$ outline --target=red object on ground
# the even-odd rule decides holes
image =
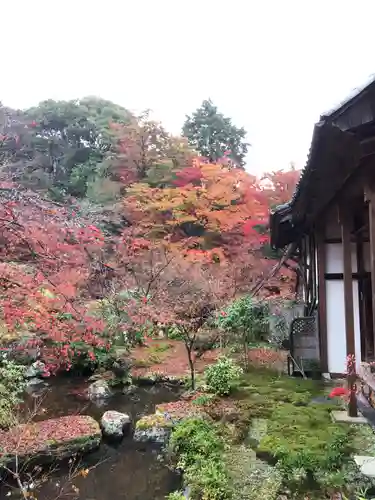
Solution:
[[[333,389],[329,395],[330,398],[339,397],[343,397],[348,395],[348,390],[345,388],[341,387],[337,387]]]

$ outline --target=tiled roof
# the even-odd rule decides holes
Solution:
[[[319,133],[323,125],[328,121],[330,121],[354,103],[362,94],[368,90],[370,86],[375,85],[375,75],[372,75],[368,81],[363,85],[357,88],[350,93],[345,100],[335,107],[321,115],[319,122],[315,124],[307,161],[305,166],[302,170],[300,179],[298,183],[291,199],[289,202],[281,206],[276,207],[272,214],[275,214],[280,211],[284,213],[288,206],[291,209],[295,201],[300,194],[302,186],[303,186],[311,166],[312,153],[319,137]]]

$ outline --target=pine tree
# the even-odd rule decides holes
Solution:
[[[245,163],[244,158],[248,150],[249,144],[245,141],[246,133],[244,127],[238,128],[232,124],[231,119],[224,116],[210,100],[205,100],[200,107],[191,116],[187,116],[183,128],[183,135],[187,137],[189,144],[203,156],[209,159],[210,162],[215,163],[226,158],[230,160],[237,166],[242,167]]]

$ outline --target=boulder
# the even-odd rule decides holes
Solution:
[[[67,458],[76,454],[91,451],[99,446],[101,441],[101,433],[99,425],[91,416],[67,416],[34,423],[19,425],[7,431],[0,432],[0,471],[2,465],[10,468],[14,467],[17,459],[19,464],[31,461],[35,464],[44,464]]]
[[[99,381],[94,382],[90,385],[88,389],[88,393],[89,399],[94,400],[106,399],[110,397],[112,394],[111,390],[108,383],[104,380],[97,380]]]
[[[184,384],[184,377],[171,375],[164,373],[150,372],[146,371],[141,373],[135,374],[132,375],[132,379],[136,384],[141,385],[167,384],[174,386],[180,386]]]
[[[28,378],[27,384],[28,388],[30,386],[34,386],[44,384],[46,383],[42,379],[34,377],[29,379]]]
[[[47,375],[49,373],[45,364],[41,361],[36,361],[30,365],[27,369],[24,376],[29,379],[39,377],[43,377]]]
[[[173,424],[167,416],[159,414],[155,414],[153,415],[147,415],[143,417],[136,423],[136,427],[133,438],[137,441],[142,442],[150,442],[163,445],[167,444],[172,430]]]
[[[100,422],[101,427],[105,436],[112,438],[121,439],[124,434],[124,430],[130,426],[131,421],[129,415],[115,411],[106,411],[103,415]]]
[[[135,394],[137,390],[137,386],[130,384],[132,385],[125,386],[122,391],[124,395],[126,395],[130,396]]]

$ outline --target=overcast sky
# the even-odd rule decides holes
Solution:
[[[321,113],[342,101],[352,89],[362,84],[375,72],[374,37],[375,0],[230,0],[105,0],[65,0],[61,3],[50,0],[19,0],[13,3],[3,1],[0,10],[1,53],[0,62],[0,99],[4,104],[15,107],[27,107],[47,98],[64,99],[93,95],[109,99],[135,111],[150,107],[169,130],[176,133],[180,131],[185,115],[198,107],[202,100],[210,97],[223,113],[230,116],[236,125],[245,127],[252,147],[248,157],[248,169],[255,173],[287,167],[291,161],[302,168],[308,152],[313,125]]]

